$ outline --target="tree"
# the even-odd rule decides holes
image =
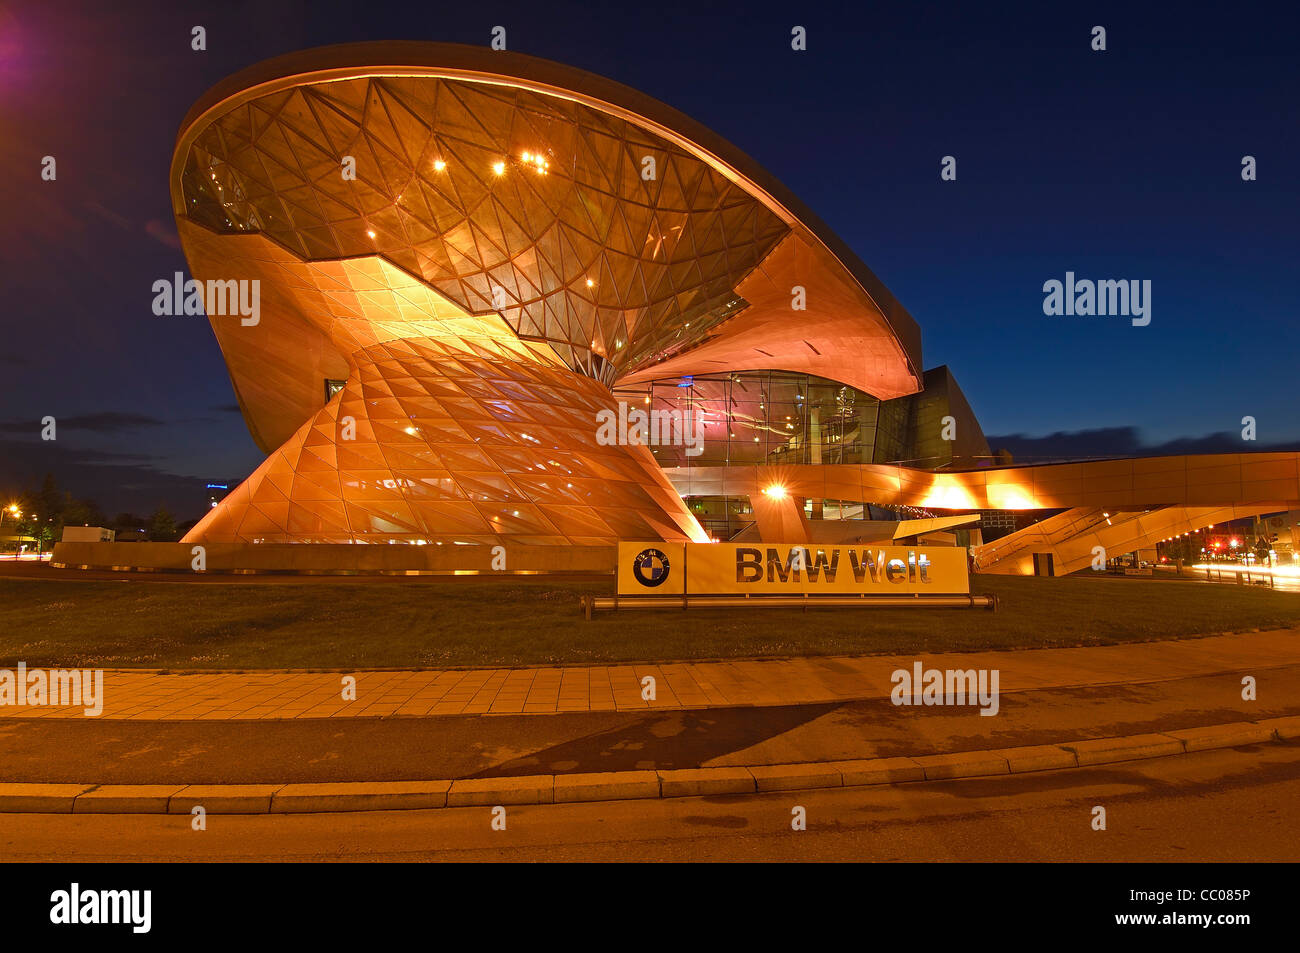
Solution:
[[[37,538],[37,549],[38,553],[42,553],[53,546],[58,537],[56,534],[53,523],[47,521],[46,523],[35,526],[32,533]]]
[[[149,526],[149,537],[151,541],[174,541],[177,537],[177,531],[174,517],[165,507],[160,505],[151,516]]]
[[[1202,557],[1200,551],[1201,538],[1197,534],[1193,533],[1183,537],[1179,537],[1165,544],[1164,551],[1165,556],[1172,561],[1180,559],[1189,565],[1200,561]]]
[[[64,494],[60,492],[56,481],[51,473],[47,473],[44,478],[41,489],[36,498],[37,511],[44,521],[61,518],[65,504]]]
[[[112,528],[121,531],[129,531],[133,532],[137,530],[142,529],[146,526],[147,521],[133,513],[127,512],[121,512],[115,517],[112,523]]]
[[[38,492],[26,495],[32,528],[32,535],[36,536],[42,547],[46,540],[57,540],[61,535],[65,502],[64,495],[59,488],[57,482],[51,473],[47,473]]]
[[[92,500],[72,498],[71,494],[67,494],[62,516],[63,524],[67,525],[106,526],[106,518],[96,503]]]

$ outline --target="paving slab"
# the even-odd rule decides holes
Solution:
[[[843,786],[843,778],[838,768],[829,763],[823,763],[750,766],[749,770],[755,779],[758,791],[784,791]]]
[[[168,814],[192,814],[194,806],[201,806],[209,814],[258,814],[269,813],[272,797],[283,785],[193,785],[185,787],[170,798],[168,809]]]
[[[11,813],[71,813],[76,798],[95,786],[87,784],[0,783],[0,812]]]
[[[447,806],[495,805],[554,803],[554,777],[550,775],[535,775],[531,776],[457,780],[453,781],[447,794]]]
[[[1185,749],[1182,740],[1163,733],[1152,733],[1141,735],[1073,742],[1062,746],[1074,752],[1080,766],[1110,763],[1185,753]]]
[[[658,772],[651,770],[556,775],[554,779],[554,799],[556,803],[580,801],[613,800],[644,798],[656,798],[660,796],[660,785]]]
[[[1075,753],[1058,745],[1038,745],[994,750],[989,753],[1006,759],[1011,774],[1046,770],[1053,770],[1078,767],[1078,762]]]
[[[1006,758],[989,751],[966,752],[925,756],[912,759],[917,764],[923,768],[926,780],[952,779],[1010,773]]]
[[[170,798],[185,789],[185,785],[101,785],[77,797],[73,805],[73,813],[82,814],[94,813],[103,814],[131,813],[136,814],[167,814]]]
[[[1280,739],[1285,740],[1300,738],[1300,716],[1288,716],[1284,717],[1261,720],[1259,724],[1268,726],[1274,731]]]
[[[854,760],[834,762],[840,772],[844,786],[881,784],[914,781],[921,781],[925,779],[925,769],[913,759],[904,757]]]
[[[661,794],[665,797],[718,795],[752,793],[757,790],[755,779],[748,769],[742,768],[717,767],[713,768],[662,770],[658,772],[661,786]]]
[[[1162,733],[1181,740],[1187,752],[1269,742],[1275,738],[1273,726],[1251,722],[1240,723],[1171,730]]]
[[[891,672],[922,660],[925,665],[946,668],[997,668],[1002,674],[1003,696],[1022,690],[1155,682],[1177,678],[1300,664],[1300,640],[1292,629],[1123,645],[893,656],[853,656],[548,667],[354,673],[360,694],[356,702],[342,702],[339,696],[341,673],[265,672],[186,674],[119,669],[105,669],[104,710],[97,720],[124,719],[234,721],[289,718],[339,719],[462,714],[484,710],[546,716],[563,707],[644,711],[691,708],[796,705],[888,698],[892,690]],[[0,706],[0,718],[84,718],[80,708],[34,710],[27,706]],[[655,701],[640,698],[640,676],[653,673],[661,689]]]
[[[288,784],[276,791],[271,800],[271,813],[322,813],[346,811],[373,811],[441,808],[446,806],[448,792],[453,782],[447,780],[415,782],[354,782],[311,784]]]

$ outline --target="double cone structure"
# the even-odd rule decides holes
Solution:
[[[1153,554],[1156,543],[1230,520],[1300,508],[1300,453],[1251,453],[1068,462],[1030,466],[995,465],[974,414],[946,368],[922,369],[918,328],[876,277],[794,197],[749,159],[689,118],[618,84],[558,64],[484,48],[388,42],[332,47],[268,61],[222,83],[195,106],[181,128],[169,181],[180,234],[251,434],[269,457],[187,535],[186,542],[264,542],[603,545],[626,539],[758,538],[789,543],[865,539],[867,503],[929,517],[929,510],[1061,510],[970,551],[980,571],[1063,574],[1093,565],[1098,552]],[[628,407],[690,414],[702,429],[692,446],[601,442],[600,415],[629,420]],[[231,298],[256,302],[255,314],[227,313]]]
[[[920,390],[919,334],[913,322],[876,278],[796,200],[746,157],[685,117],[625,87],[566,67],[512,53],[445,45],[389,43],[326,48],[262,63],[213,89],[184,120],[172,165],[171,190],[184,250],[196,278],[211,287],[257,282],[257,316],[222,314],[209,289],[208,311],[247,423],[268,459],[186,536],[186,542],[610,543],[620,539],[706,540],[706,536],[646,446],[600,444],[596,415],[618,407],[613,388],[672,376],[770,368],[820,375],[884,400]]]

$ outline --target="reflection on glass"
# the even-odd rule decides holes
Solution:
[[[907,418],[902,414],[885,447],[879,447],[877,431],[882,403],[868,394],[823,378],[782,371],[754,371],[657,381],[645,388],[616,391],[616,396],[653,414],[681,414],[685,420],[698,421],[696,433],[703,437],[701,452],[690,454],[681,442],[661,443],[651,449],[663,467],[793,464],[843,464],[880,462],[881,453],[898,455]]]

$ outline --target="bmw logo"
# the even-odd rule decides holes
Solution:
[[[667,556],[660,550],[651,548],[643,551],[634,558],[632,565],[633,573],[639,583],[649,588],[654,588],[663,584],[668,578],[670,571],[670,565]]]

